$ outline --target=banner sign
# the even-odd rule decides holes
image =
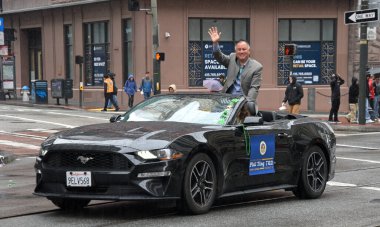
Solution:
[[[250,137],[250,154],[249,171],[249,175],[259,175],[273,173],[275,172],[274,166],[275,146],[275,134],[270,134],[268,135],[256,135]]]
[[[292,74],[296,76],[298,83],[311,85],[312,84],[317,84],[320,82],[321,68],[321,42],[294,42],[297,46],[297,54],[293,56],[293,67]]]
[[[105,75],[107,70],[106,59],[106,52],[105,45],[94,45],[93,50],[93,65],[94,85],[97,86],[103,86],[104,81],[103,80],[104,75]]]
[[[203,50],[204,72],[204,78],[205,80],[219,78],[217,77],[221,74],[225,74],[223,75],[227,76],[227,68],[217,62],[213,55],[213,47],[212,42],[203,42]],[[234,52],[234,42],[219,42],[219,46],[221,51],[225,54],[228,55],[233,52]]]

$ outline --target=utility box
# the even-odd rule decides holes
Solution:
[[[47,104],[48,102],[48,82],[45,80],[37,80],[33,82],[32,83],[32,102],[38,104]]]
[[[69,99],[73,98],[73,80],[71,79],[68,79],[64,80],[64,97],[65,99]]]
[[[64,79],[52,79],[51,82],[51,92],[52,98],[64,98]]]

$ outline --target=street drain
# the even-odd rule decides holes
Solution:
[[[370,203],[380,203],[380,199],[373,199],[375,200],[371,200]]]

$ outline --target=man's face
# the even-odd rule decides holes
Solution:
[[[250,49],[247,43],[245,42],[239,42],[237,45],[236,43],[235,50],[237,58],[240,62],[245,63],[248,59],[250,55]]]
[[[291,77],[289,77],[289,82],[290,84],[293,83],[293,78]]]

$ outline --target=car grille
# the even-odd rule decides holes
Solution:
[[[89,170],[130,170],[132,165],[125,156],[119,153],[109,152],[97,152],[75,151],[50,151],[47,155],[43,161],[44,167],[61,168],[71,168],[71,170],[78,170],[82,169]]]

